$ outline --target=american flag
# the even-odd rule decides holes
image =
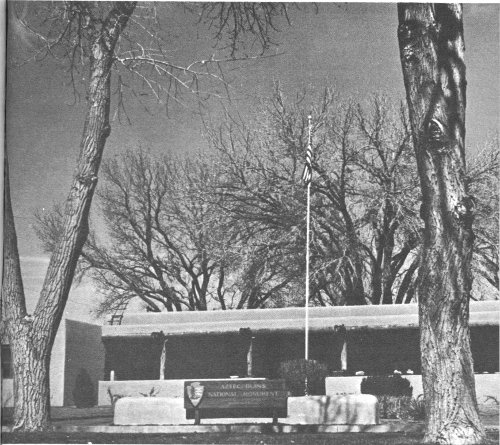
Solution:
[[[306,159],[304,169],[302,175],[302,180],[305,186],[308,186],[311,181],[312,177],[312,148],[310,144],[309,144],[307,148],[306,155]]]

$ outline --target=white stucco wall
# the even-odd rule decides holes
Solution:
[[[101,339],[101,326],[93,324],[72,320],[66,320],[65,356],[64,382],[62,403],[66,406],[74,406],[73,393],[77,376],[82,368],[89,374],[93,384],[94,401],[97,405],[98,382],[104,378],[104,346]]]
[[[326,395],[334,396],[335,395],[360,394],[361,382],[364,377],[360,376],[352,376],[350,377],[327,377],[325,380],[325,389]],[[500,401],[500,373],[495,374],[475,374],[475,381],[478,403],[482,404],[487,402],[489,396],[493,396]],[[409,380],[413,388],[413,397],[417,397],[423,393],[421,375],[404,375],[403,377]]]
[[[61,324],[55,339],[51,355],[50,374],[51,406],[63,406],[64,390],[65,346],[66,328],[65,319],[61,323]],[[13,406],[13,379],[2,379],[2,406],[7,407]]]
[[[66,331],[67,327],[65,318],[61,322],[52,350],[51,356],[50,373],[51,406],[62,406],[64,399],[64,381],[66,344]]]
[[[63,319],[56,336],[51,355],[50,374],[51,406],[73,405],[72,394],[76,376],[80,368],[85,368],[89,373],[94,384],[95,400],[97,404],[97,396],[98,382],[104,378],[104,349],[101,339],[101,326],[72,320]],[[2,406],[13,406],[13,379],[2,379]]]

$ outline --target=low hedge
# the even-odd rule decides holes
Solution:
[[[412,395],[413,389],[408,379],[404,378],[397,374],[389,376],[372,376],[364,378],[361,383],[361,394],[371,394],[377,396],[400,396],[411,397]]]

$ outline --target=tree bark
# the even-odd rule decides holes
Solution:
[[[8,156],[6,151],[5,156],[4,183],[4,246],[2,292],[2,317],[10,343],[14,369],[13,378],[15,427],[19,429],[32,430],[43,429],[49,419],[49,412],[50,392],[49,383],[50,351],[40,343],[40,333],[33,332],[32,323],[32,317],[27,314],[21,272],[10,192]]]
[[[400,54],[423,198],[421,213],[425,226],[422,254],[418,278],[418,291],[423,387],[426,406],[426,433],[424,439],[425,443],[454,444],[476,444],[484,441],[485,433],[478,414],[470,342],[469,319],[469,302],[472,280],[470,265],[473,241],[472,221],[474,208],[473,201],[466,193],[464,178],[465,168],[465,75],[462,6],[455,4],[398,4]]]
[[[94,36],[91,46],[90,65],[90,79],[87,94],[87,109],[78,162],[70,192],[66,202],[63,233],[50,261],[38,303],[32,316],[26,314],[25,298],[22,283],[13,214],[10,199],[8,169],[5,177],[4,250],[4,274],[2,284],[2,307],[7,335],[11,346],[14,370],[14,430],[35,431],[47,428],[50,418],[50,385],[49,381],[50,355],[55,337],[62,317],[75,271],[75,267],[88,233],[88,216],[97,180],[97,175],[105,143],[110,131],[109,119],[110,101],[110,79],[115,45],[135,6],[134,2],[118,2],[114,6]]]

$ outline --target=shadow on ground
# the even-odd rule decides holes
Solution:
[[[188,435],[172,434],[110,434],[88,433],[65,433],[50,432],[33,434],[7,433],[2,433],[2,443],[66,443],[71,444],[76,443],[93,444],[104,443],[113,444],[117,443],[126,444],[158,443],[167,444],[215,444],[280,445],[362,445],[412,445],[421,443],[422,435],[417,435],[398,433],[321,433],[309,434],[305,433],[275,434],[192,434]],[[488,433],[489,445],[497,444],[499,437],[498,431]]]

